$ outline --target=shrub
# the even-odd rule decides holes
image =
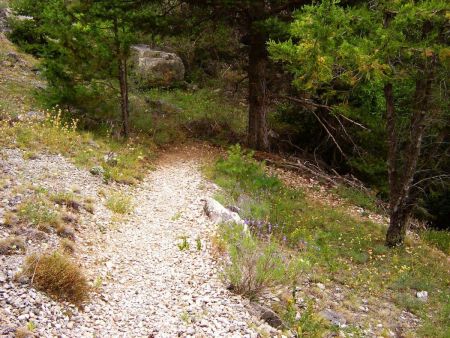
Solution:
[[[229,148],[227,159],[220,159],[215,166],[215,170],[219,184],[223,185],[227,188],[232,188],[236,193],[240,190],[247,191],[275,191],[281,187],[281,181],[275,176],[268,176],[265,172],[264,165],[253,159],[253,153],[251,152],[246,153],[241,149],[240,145],[236,145]]]
[[[226,225],[223,235],[228,245],[228,250],[230,258],[230,263],[225,269],[225,275],[229,282],[231,289],[235,292],[251,299],[255,299],[269,289],[278,286],[292,286],[297,282],[298,276],[304,269],[307,264],[302,260],[298,259],[289,259],[275,243],[270,243],[261,242],[254,238],[251,234],[244,232],[243,227],[236,225],[232,226]]]
[[[0,254],[4,255],[19,254],[25,253],[26,249],[24,240],[20,237],[14,236],[12,236],[0,241]]]
[[[31,284],[37,289],[45,292],[57,299],[68,301],[80,307],[88,298],[89,287],[86,279],[81,269],[66,256],[57,252],[47,254],[39,255],[30,255],[26,260],[23,269],[23,274],[31,279]]]
[[[113,193],[108,199],[106,203],[106,207],[112,211],[116,213],[122,214],[126,214],[132,211],[133,209],[132,201],[131,197],[128,196],[121,193]]]

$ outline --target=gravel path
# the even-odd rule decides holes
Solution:
[[[203,179],[200,173],[200,156],[197,148],[185,148],[177,152],[162,156],[156,169],[136,188],[122,187],[126,193],[133,196],[135,208],[133,213],[119,220],[101,205],[91,220],[87,214],[82,230],[79,234],[79,244],[84,248],[78,256],[92,283],[101,285],[98,291],[92,295],[90,303],[81,311],[70,305],[55,302],[36,290],[13,280],[12,275],[24,257],[8,256],[2,257],[6,269],[0,282],[0,334],[12,334],[14,327],[24,327],[29,320],[36,324],[35,332],[40,336],[87,337],[257,337],[258,333],[275,334],[271,327],[249,314],[246,300],[229,292],[221,280],[217,263],[211,257],[209,240],[214,231],[214,227],[204,214],[201,199],[212,194],[214,187]],[[83,192],[84,179],[90,181],[91,196],[103,188],[101,182],[92,184],[93,177],[74,167],[63,158],[46,155],[40,160],[44,166],[49,160],[53,166],[59,162],[65,173],[71,174]],[[23,159],[21,165],[31,172],[40,168],[36,163],[29,164]],[[98,231],[98,222],[104,224],[107,217],[111,220],[107,231]],[[190,245],[186,251],[178,248],[184,237]],[[20,162],[18,154],[13,153],[15,161]],[[68,178],[64,184],[74,183]],[[41,180],[41,185],[46,185],[45,180]]]
[[[254,332],[248,329],[248,323],[252,320],[243,305],[243,300],[230,294],[218,279],[218,271],[208,252],[208,240],[211,233],[211,225],[203,214],[201,199],[207,191],[200,189],[206,185],[199,173],[198,163],[194,160],[174,160],[173,154],[170,159],[166,157],[156,171],[152,172],[139,188],[135,201],[136,208],[133,217],[108,239],[103,246],[105,250],[98,255],[104,261],[110,277],[103,289],[102,293],[108,297],[108,303],[93,305],[89,312],[94,318],[100,318],[95,333],[102,335],[124,335],[135,336],[152,335],[166,337],[179,335],[234,336],[250,336]],[[178,246],[185,235],[189,244],[189,250],[181,250]],[[202,242],[201,248],[197,248],[197,240]]]

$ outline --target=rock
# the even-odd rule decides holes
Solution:
[[[133,45],[131,48],[132,53],[131,60],[131,66],[135,76],[141,85],[145,87],[152,86],[169,86],[179,82],[183,81],[185,73],[185,67],[180,57],[173,53],[170,53],[153,49],[147,45]]]
[[[341,326],[346,324],[346,320],[344,316],[343,315],[329,309],[326,309],[322,311],[321,310],[320,314],[323,318],[327,320],[334,325]]]
[[[321,283],[317,283],[317,285],[316,283],[317,287],[321,290],[325,290],[325,285]]]
[[[224,223],[234,223],[244,225],[244,222],[237,213],[229,210],[222,205],[217,201],[211,198],[207,198],[201,201],[204,201],[204,210],[206,214],[215,224]]]
[[[249,305],[250,307],[250,312],[252,312],[254,316],[258,317],[266,322],[271,326],[275,328],[278,328],[283,324],[281,319],[274,311],[267,307],[257,303],[254,302]]]
[[[104,156],[104,162],[109,165],[112,166],[116,166],[118,163],[118,158],[117,154],[113,152],[110,152]]]
[[[101,166],[95,166],[90,169],[90,173],[97,176],[102,176],[105,172],[104,168]]]
[[[18,118],[19,121],[42,121],[45,119],[45,115],[43,112],[35,111],[29,111],[29,112],[22,114],[19,115]]]
[[[416,297],[422,301],[427,301],[428,297],[428,292],[426,291],[420,291],[416,293]]]
[[[6,33],[10,32],[10,29],[8,25],[8,20],[12,15],[12,11],[8,8],[0,8],[0,33],[4,32]]]

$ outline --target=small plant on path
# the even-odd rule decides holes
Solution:
[[[178,244],[178,248],[182,251],[187,250],[189,250],[190,246],[188,240],[187,241],[187,236],[182,236],[181,239],[182,240],[181,243]]]

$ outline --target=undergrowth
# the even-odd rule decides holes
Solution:
[[[270,241],[275,243],[286,252],[295,253],[311,266],[309,281],[324,281],[352,290],[352,294],[359,299],[366,299],[371,297],[389,299],[393,310],[400,314],[402,310],[410,311],[421,318],[423,324],[416,335],[430,336],[430,327],[449,327],[449,318],[442,314],[447,312],[449,296],[448,257],[432,247],[425,241],[408,239],[404,247],[389,249],[384,246],[386,226],[352,217],[341,207],[332,208],[310,199],[302,192],[283,186],[277,178],[266,174],[263,165],[255,161],[252,157],[237,146],[231,148],[226,159],[221,159],[212,167],[207,170],[207,174],[226,191],[220,197],[223,203],[239,207],[241,217],[245,218],[253,237],[264,242]],[[250,263],[254,266],[257,259],[251,254],[242,254],[244,247],[250,252],[260,251],[262,246],[244,242],[227,250],[236,264],[242,267]],[[412,300],[418,291],[428,291],[429,297],[427,302],[419,304]],[[428,232],[428,242],[433,242],[437,246],[445,246],[446,240]],[[233,271],[227,271],[231,279],[237,274]],[[315,304],[315,311],[320,310],[321,304]],[[388,316],[381,319],[388,321],[393,320]],[[445,337],[445,332],[440,332],[438,336]],[[236,260],[246,257],[245,262]],[[372,306],[380,306],[375,302]]]
[[[126,141],[115,140],[110,137],[95,137],[91,133],[78,130],[76,120],[64,121],[62,110],[46,111],[44,121],[27,120],[13,123],[8,120],[0,121],[0,147],[16,147],[28,152],[40,152],[45,151],[56,154],[61,154],[70,159],[76,165],[83,168],[90,169],[95,166],[101,166],[104,171],[105,180],[112,180],[123,183],[132,184],[136,183],[143,179],[147,170],[151,167],[150,161],[153,156],[154,147],[152,143],[138,137],[132,138]],[[109,163],[105,159],[105,155],[111,153],[117,154],[117,162]]]

